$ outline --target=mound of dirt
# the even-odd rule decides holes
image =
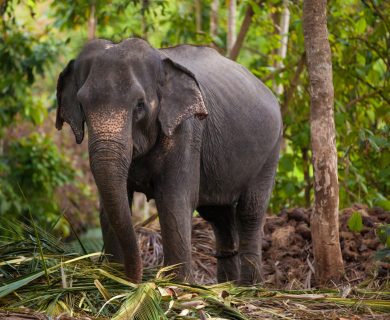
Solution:
[[[265,284],[270,287],[296,289],[313,287],[314,281],[314,259],[312,253],[310,222],[311,209],[295,208],[285,210],[274,216],[268,216],[264,228],[263,253],[263,268]],[[349,283],[360,282],[370,275],[379,279],[390,275],[390,265],[375,261],[373,257],[376,251],[383,247],[376,234],[377,225],[390,223],[390,213],[380,208],[369,208],[359,205],[345,209],[340,214],[340,240],[346,271],[346,277]],[[208,223],[199,217],[195,217],[193,223],[192,241],[193,245],[192,250],[194,275],[197,283],[212,283],[216,281],[216,260],[214,256],[214,236],[211,228]],[[144,267],[153,267],[161,264],[163,259],[161,238],[157,221],[153,221],[136,228],[139,235],[139,243],[142,248]],[[363,230],[359,233],[351,232],[348,228],[348,219],[357,210],[363,218]]]
[[[312,253],[310,222],[311,209],[296,208],[282,211],[278,216],[268,217],[264,228],[263,257],[266,282],[276,287],[290,286],[295,288],[298,284],[306,288],[310,288],[313,282],[314,266],[314,259]],[[389,274],[389,265],[377,262],[373,259],[375,252],[383,247],[376,234],[376,230],[379,225],[390,223],[390,213],[380,208],[369,208],[360,205],[342,210],[339,221],[340,241],[348,282],[360,282],[369,275],[382,276]],[[348,227],[348,221],[352,214],[358,210],[363,219],[363,230],[359,233],[351,232]]]

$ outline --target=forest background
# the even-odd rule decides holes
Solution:
[[[274,191],[269,211],[277,213],[284,208],[299,207],[310,207],[313,202],[313,176],[310,145],[310,104],[302,27],[302,0],[237,1],[237,7],[229,8],[226,1],[152,0],[148,1],[110,0],[47,1],[33,0],[0,0],[0,218],[26,217],[29,211],[39,224],[53,227],[65,237],[70,235],[69,220],[79,231],[98,224],[97,197],[93,181],[90,175],[86,143],[80,146],[76,144],[70,131],[57,133],[54,126],[56,104],[55,93],[58,75],[70,59],[74,58],[87,40],[96,37],[118,41],[131,36],[143,37],[156,47],[165,47],[185,43],[209,45],[245,66],[268,86],[278,96],[284,120],[284,142]],[[328,2],[328,21],[329,37],[332,53],[340,192],[340,209],[356,203],[390,209],[390,142],[389,136],[390,104],[390,2],[377,0],[334,0]],[[149,208],[142,200],[135,206]],[[138,210],[140,216],[148,214],[148,210]]]

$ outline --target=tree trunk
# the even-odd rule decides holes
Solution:
[[[148,33],[147,20],[146,13],[148,8],[149,2],[148,0],[144,0],[142,1],[141,16],[141,28],[142,36],[146,41],[148,37]]]
[[[218,16],[219,0],[212,0],[211,6],[210,21],[210,36],[213,40],[216,38],[218,29]]]
[[[310,196],[311,186],[310,171],[309,173],[310,165],[310,161],[308,153],[308,148],[304,147],[302,148],[301,148],[303,164],[303,170],[305,185],[304,189],[305,203],[306,207],[310,207]]]
[[[202,33],[202,19],[201,4],[201,0],[196,0],[195,3],[195,9],[196,27],[196,33],[198,34]]]
[[[228,23],[227,44],[227,56],[230,56],[230,53],[236,40],[236,0],[229,0],[228,3]]]
[[[96,33],[96,19],[95,15],[96,7],[95,3],[92,3],[90,7],[90,12],[88,22],[88,40],[90,40],[95,39]]]
[[[328,38],[326,8],[327,0],[303,0],[303,27],[307,66],[310,80],[311,112],[311,136],[312,158],[314,173],[314,190],[315,200],[313,213],[311,217],[311,230],[313,242],[313,252],[315,260],[315,269],[317,282],[323,286],[332,281],[337,282],[344,273],[344,269],[339,240],[339,225],[338,216],[339,194],[337,164],[337,154],[335,138],[334,109],[334,91],[332,77],[331,53]]]
[[[288,34],[289,28],[290,12],[288,7],[289,3],[289,0],[283,0],[283,9],[280,22],[279,31],[280,38],[281,44],[277,52],[277,53],[280,58],[281,59],[277,61],[276,65],[276,69],[280,69],[284,68],[284,65],[283,60],[286,58],[288,41]],[[277,85],[276,84],[274,90],[277,95],[281,95],[283,92],[283,87],[282,83]]]

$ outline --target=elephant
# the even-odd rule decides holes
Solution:
[[[261,282],[261,243],[264,218],[274,183],[282,134],[282,122],[279,104],[269,89],[256,77],[243,66],[223,56],[208,46],[186,45],[157,49],[141,38],[128,38],[118,43],[98,38],[85,44],[78,56],[69,62],[58,78],[56,127],[59,131],[66,121],[70,126],[79,145],[83,140],[85,123],[88,130],[88,147],[90,167],[98,190],[101,205],[100,218],[106,253],[115,261],[123,261],[127,279],[136,283],[142,280],[142,263],[134,229],[131,222],[131,205],[134,192],[142,192],[150,199],[155,199],[161,230],[165,265],[178,265],[173,274],[178,280],[191,282],[191,228],[192,216],[195,211],[211,224],[216,240],[217,278],[219,282],[230,281],[245,285]]]

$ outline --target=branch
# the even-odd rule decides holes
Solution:
[[[248,5],[244,19],[241,25],[239,33],[230,53],[229,58],[235,61],[237,58],[240,50],[244,41],[246,35],[249,29],[254,12],[251,6],[252,5]]]
[[[359,102],[375,95],[380,93],[382,90],[383,89],[378,89],[374,91],[361,96],[355,98],[348,102],[345,106],[346,109],[348,109],[355,104]]]
[[[363,42],[366,46],[377,54],[379,58],[383,60],[389,70],[390,68],[390,62],[388,61],[387,60],[387,56],[385,57],[379,49],[380,49],[384,51],[386,50],[377,43],[374,45],[371,44],[368,40],[363,37],[352,37],[349,39],[356,40]]]
[[[370,83],[364,79],[357,75],[353,75],[353,74],[351,75],[365,84],[369,87],[377,92],[384,100],[390,104],[390,99],[388,98],[384,95],[384,91],[380,89],[378,89]]]
[[[96,6],[94,2],[93,2],[90,7],[90,11],[88,21],[88,40],[90,40],[95,39],[96,35]]]
[[[243,22],[242,22],[238,36],[231,50],[229,57],[231,59],[234,61],[236,60],[238,56],[244,41],[247,33],[252,22],[252,18],[254,14],[253,8],[249,3],[248,5]],[[260,5],[261,1],[257,1],[256,5]]]
[[[246,46],[244,45],[242,48],[250,52],[251,53],[258,55],[263,58],[269,58],[269,55],[265,54],[264,53],[260,51],[255,49],[256,48],[252,48],[248,46]]]
[[[299,61],[298,60],[297,68],[290,85],[286,91],[284,97],[284,101],[281,107],[282,116],[286,113],[288,106],[290,102],[299,83],[300,76],[304,69],[305,64],[306,54],[304,51]]]
[[[382,20],[385,24],[385,26],[386,26],[388,30],[389,28],[389,23],[386,17],[382,14],[381,10],[377,7],[374,1],[370,0],[369,1],[371,4],[374,10],[377,14]]]
[[[274,79],[275,76],[287,70],[287,67],[283,67],[278,69],[277,69],[273,72],[271,73],[267,76],[262,79],[263,82],[265,82],[269,80]]]
[[[305,51],[302,55],[300,60],[295,64],[290,67],[291,66],[287,66],[277,69],[276,70],[265,77],[261,79],[264,82],[274,79],[275,76],[281,73],[282,73],[288,69],[291,69],[300,64],[302,59],[305,54]],[[245,48],[248,50],[251,48]]]

